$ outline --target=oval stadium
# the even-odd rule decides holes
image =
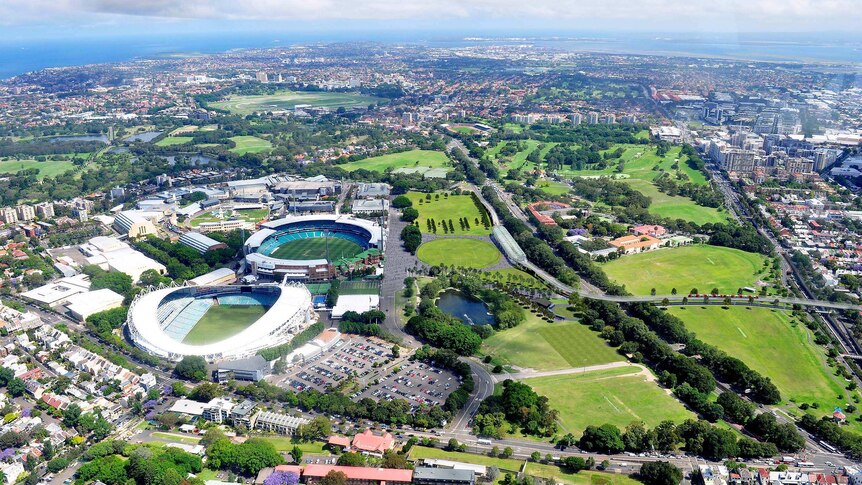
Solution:
[[[137,296],[130,306],[127,321],[127,331],[134,344],[152,354],[175,361],[180,360],[185,356],[201,356],[210,361],[250,357],[259,350],[289,342],[295,335],[316,321],[317,316],[313,309],[311,295],[305,286],[289,283],[251,286],[172,287],[155,289]]]
[[[310,215],[306,216],[290,216],[262,224],[260,229],[245,241],[244,250],[247,270],[256,276],[303,281],[321,281],[336,277],[337,262],[351,259],[370,249],[383,250],[384,235],[380,226],[371,221],[344,216],[328,215]]]

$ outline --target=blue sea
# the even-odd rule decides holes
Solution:
[[[265,48],[312,42],[367,41],[415,43],[436,47],[494,44],[532,44],[569,51],[711,57],[773,61],[790,61],[862,64],[862,36],[839,34],[627,34],[602,33],[550,35],[546,32],[466,34],[423,32],[405,32],[367,33],[352,31],[348,33],[323,32],[319,33],[288,34],[273,32],[241,33],[185,34],[125,37],[121,36],[42,40],[18,40],[0,39],[0,79],[44,68],[124,61],[184,53],[214,53],[243,48]]]

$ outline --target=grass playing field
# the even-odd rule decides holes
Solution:
[[[251,325],[266,313],[266,308],[261,305],[216,305],[211,307],[185,337],[182,343],[193,345],[203,345],[218,342],[237,334]]]
[[[409,192],[405,195],[413,202],[413,207],[419,211],[418,226],[422,233],[429,233],[427,221],[432,218],[437,224],[437,235],[487,235],[491,233],[490,227],[486,228],[482,223],[482,213],[480,209],[469,195],[451,195],[447,197],[440,193],[432,193],[430,201],[426,198],[428,194],[416,192]],[[454,232],[443,232],[441,221],[452,219]],[[461,228],[458,219],[466,217],[470,228],[465,230]],[[490,224],[490,219],[486,219]]]
[[[526,465],[524,473],[530,476],[542,478],[548,480],[552,483],[560,483],[568,485],[639,485],[642,483],[634,479],[627,475],[595,471],[584,470],[574,474],[563,470],[559,466],[530,462]]]
[[[540,181],[536,183],[536,188],[547,194],[552,195],[563,195],[569,193],[571,189],[569,186],[563,183],[554,181]]]
[[[187,136],[169,136],[162,139],[154,144],[161,147],[179,145],[187,143],[193,140],[193,137]]]
[[[772,379],[786,401],[793,399],[797,404],[817,402],[819,410],[809,410],[818,416],[831,413],[835,406],[845,407],[848,400],[843,379],[834,376],[827,365],[823,349],[813,343],[813,337],[807,327],[794,322],[790,313],[762,308],[732,307],[728,308],[687,306],[673,308],[669,311],[683,320],[688,329],[695,332],[700,339],[723,350],[732,356],[739,358],[753,369]],[[860,426],[858,422],[849,420],[853,425]],[[839,400],[837,395],[846,396]]]
[[[442,238],[423,243],[418,249],[416,255],[422,262],[432,266],[444,264],[470,268],[483,268],[492,266],[501,260],[502,255],[493,244],[482,240],[462,238]]]
[[[612,146],[607,152],[611,152],[620,147],[624,148],[624,152],[620,159],[611,161],[605,170],[565,170],[556,172],[567,177],[590,176],[619,176],[617,169],[620,160],[624,162],[621,180],[650,198],[652,202],[649,208],[651,213],[664,217],[685,219],[699,224],[721,222],[727,219],[727,213],[714,208],[698,206],[690,198],[679,196],[670,196],[659,191],[652,181],[663,172],[668,172],[673,175],[676,171],[672,167],[678,158],[678,172],[686,175],[690,182],[699,185],[707,184],[706,176],[701,172],[690,167],[686,162],[687,158],[680,153],[681,147],[674,147],[663,157],[657,156],[655,147],[640,145],[623,145]]]
[[[687,294],[693,288],[697,288],[700,293],[706,293],[717,287],[721,293],[734,293],[741,287],[756,287],[756,282],[767,274],[764,270],[764,256],[735,249],[705,245],[691,245],[682,247],[662,249],[641,253],[627,255],[601,265],[603,270],[611,280],[624,285],[634,295],[649,295],[651,288],[655,288],[657,294],[670,294],[673,287],[677,289],[678,294]]]
[[[226,100],[209,104],[214,108],[230,111],[235,114],[246,115],[257,112],[293,110],[298,105],[306,104],[315,107],[326,107],[334,110],[340,107],[350,108],[359,107],[364,107],[384,101],[384,99],[355,93],[329,92],[299,92],[286,90],[268,95],[233,96]]]
[[[646,379],[639,367],[628,366],[582,373],[533,378],[525,380],[537,393],[548,397],[551,407],[560,411],[560,422],[565,431],[578,435],[589,425],[612,424],[622,428],[634,421],[642,421],[649,427],[654,427],[664,420],[679,422],[695,416],[657,384]]]
[[[483,342],[482,353],[493,356],[495,364],[540,370],[553,370],[602,364],[625,360],[619,354],[594,332],[587,327],[578,323],[547,323],[534,314],[528,312],[526,321],[519,326],[495,333]]]
[[[75,165],[70,161],[48,161],[42,162],[31,159],[26,160],[18,160],[0,161],[0,173],[16,173],[23,170],[30,169],[38,169],[39,173],[38,178],[41,179],[47,176],[52,177],[65,173],[66,171],[75,169]],[[88,157],[84,156],[85,160]]]
[[[330,262],[343,257],[351,257],[363,251],[358,244],[344,239],[335,237],[326,239],[328,238],[317,238],[303,239],[291,241],[279,247],[269,255],[275,258],[289,260],[302,260],[323,259],[327,259],[327,248]]]
[[[243,220],[254,223],[261,221],[269,214],[268,209],[263,208],[261,209],[229,210],[222,211],[221,209],[216,209],[212,211],[206,212],[194,217],[190,222],[192,227],[196,227],[205,222],[216,222],[222,220],[231,220],[236,219]]]
[[[452,163],[444,152],[429,150],[410,150],[408,151],[388,154],[347,163],[338,166],[346,171],[351,172],[359,169],[363,169],[371,171],[382,172],[389,168],[396,169],[433,169],[435,168],[451,170]]]
[[[239,155],[243,155],[247,153],[259,153],[270,150],[272,148],[272,144],[268,141],[254,136],[237,136],[229,138],[229,139],[235,142],[236,146],[230,150],[230,151]]]
[[[409,458],[413,460],[426,459],[443,459],[482,465],[489,467],[494,466],[503,472],[519,472],[524,462],[523,460],[501,458],[469,453],[459,452],[451,452],[440,449],[421,446],[413,446],[409,453]]]

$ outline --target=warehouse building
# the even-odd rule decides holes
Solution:
[[[180,235],[179,242],[182,244],[190,247],[203,254],[211,250],[227,248],[226,244],[213,239],[197,232],[188,232]]]

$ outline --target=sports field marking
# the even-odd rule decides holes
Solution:
[[[715,265],[714,261],[710,258],[708,257],[706,258],[711,264]]]
[[[614,409],[617,413],[621,413],[622,411],[615,405],[609,400],[607,396],[603,394],[603,397],[608,404],[612,407],[614,408]]]
[[[744,338],[747,338],[747,336],[741,328],[737,327],[736,327],[739,332],[741,333]]]

